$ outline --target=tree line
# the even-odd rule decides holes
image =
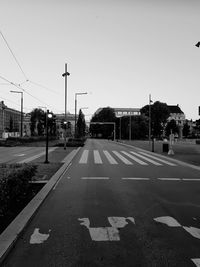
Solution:
[[[107,107],[103,108],[99,113],[94,114],[91,120],[92,124],[90,124],[90,133],[92,137],[107,138],[114,135],[114,129],[113,125],[102,124],[98,124],[98,122],[115,122],[116,127],[115,138],[128,139],[131,137],[131,139],[147,139],[149,136],[149,105],[146,105],[140,109],[141,115],[133,116],[134,115],[129,115],[118,118],[115,116],[115,112],[113,108]],[[170,115],[170,111],[166,103],[163,103],[159,101],[155,101],[151,106],[151,137],[159,138],[164,137],[168,137],[171,133],[179,135],[179,128],[175,120],[167,121]],[[190,126],[186,122],[183,127],[183,136],[187,137],[190,132]]]

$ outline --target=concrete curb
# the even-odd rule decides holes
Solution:
[[[61,167],[51,178],[48,182],[38,193],[21,212],[10,224],[3,232],[0,236],[0,265],[8,254],[16,242],[18,238],[35,213],[46,198],[51,191],[54,186],[62,177],[71,162],[78,152],[80,148],[74,150],[65,158],[65,162]]]
[[[125,144],[120,142],[115,142],[115,143],[125,146],[129,147],[133,147],[141,151],[146,152],[152,155],[156,155],[155,154],[164,159],[167,160],[173,161],[173,162],[183,166],[185,167],[189,167],[196,170],[200,171],[200,167],[192,164],[188,163],[172,158],[170,158],[168,157],[155,152],[153,152],[137,147],[137,146]]]

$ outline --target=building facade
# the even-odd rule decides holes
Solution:
[[[13,133],[9,135],[18,136],[20,135],[21,119],[21,112],[17,110],[7,107],[4,103],[4,101],[1,101],[0,104],[0,138],[4,138],[8,136],[6,133]]]
[[[111,108],[114,110],[115,114],[115,115],[117,118],[125,116],[137,116],[141,115],[140,108]],[[100,108],[94,113],[97,114],[104,108]]]
[[[179,126],[183,127],[184,123],[185,125],[186,119],[185,114],[183,112],[180,108],[179,105],[168,105],[169,111],[170,111],[170,115],[168,119],[168,122],[172,120],[175,120],[178,127]]]

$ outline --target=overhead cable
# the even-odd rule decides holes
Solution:
[[[28,79],[19,62],[14,54],[7,41],[2,32],[0,30],[0,33],[2,37],[8,48],[12,55],[15,60],[15,61],[23,74],[26,80],[28,80]]]

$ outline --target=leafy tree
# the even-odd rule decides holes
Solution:
[[[36,126],[37,128],[37,135],[41,136],[44,135],[45,131],[46,116],[44,111],[41,109],[35,108],[37,109],[35,109],[30,113],[31,115],[31,127],[30,125],[31,131],[31,136],[36,135]]]
[[[152,133],[155,137],[156,136],[160,137],[165,126],[168,118],[170,114],[170,112],[166,103],[162,103],[162,102],[157,101],[152,105],[151,106],[151,125]],[[141,114],[143,114],[147,117],[149,118],[149,105],[145,105],[141,110]]]
[[[49,112],[53,115],[52,116],[51,118],[48,118],[48,123],[49,135],[52,136],[56,136],[56,130],[57,132],[56,125],[56,115],[53,114],[53,112]]]
[[[131,139],[145,139],[148,135],[148,121],[146,117],[142,116],[131,116]],[[125,117],[118,118],[118,126],[120,123],[120,119],[121,121],[121,138],[124,139],[129,139],[129,132],[130,116],[123,116]],[[117,134],[117,138],[119,138],[119,134]]]
[[[187,122],[186,122],[183,127],[183,136],[185,136],[187,138],[190,133],[190,127]]]
[[[91,122],[116,122],[116,118],[115,114],[114,109],[113,109],[109,107],[104,107],[98,114],[94,114],[94,115],[91,120]],[[105,124],[91,124],[90,127],[90,131],[93,137],[94,136],[98,136],[99,134],[104,138],[108,138],[108,136],[112,136],[113,134],[113,125]]]
[[[178,135],[179,129],[177,125],[175,120],[172,120],[168,122],[165,129],[166,134],[168,137],[171,133],[171,130],[173,134],[176,134],[177,133]]]
[[[79,114],[77,122],[77,137],[80,138],[85,136],[85,131],[86,127],[85,118],[84,113],[83,115],[81,108],[79,111]]]

